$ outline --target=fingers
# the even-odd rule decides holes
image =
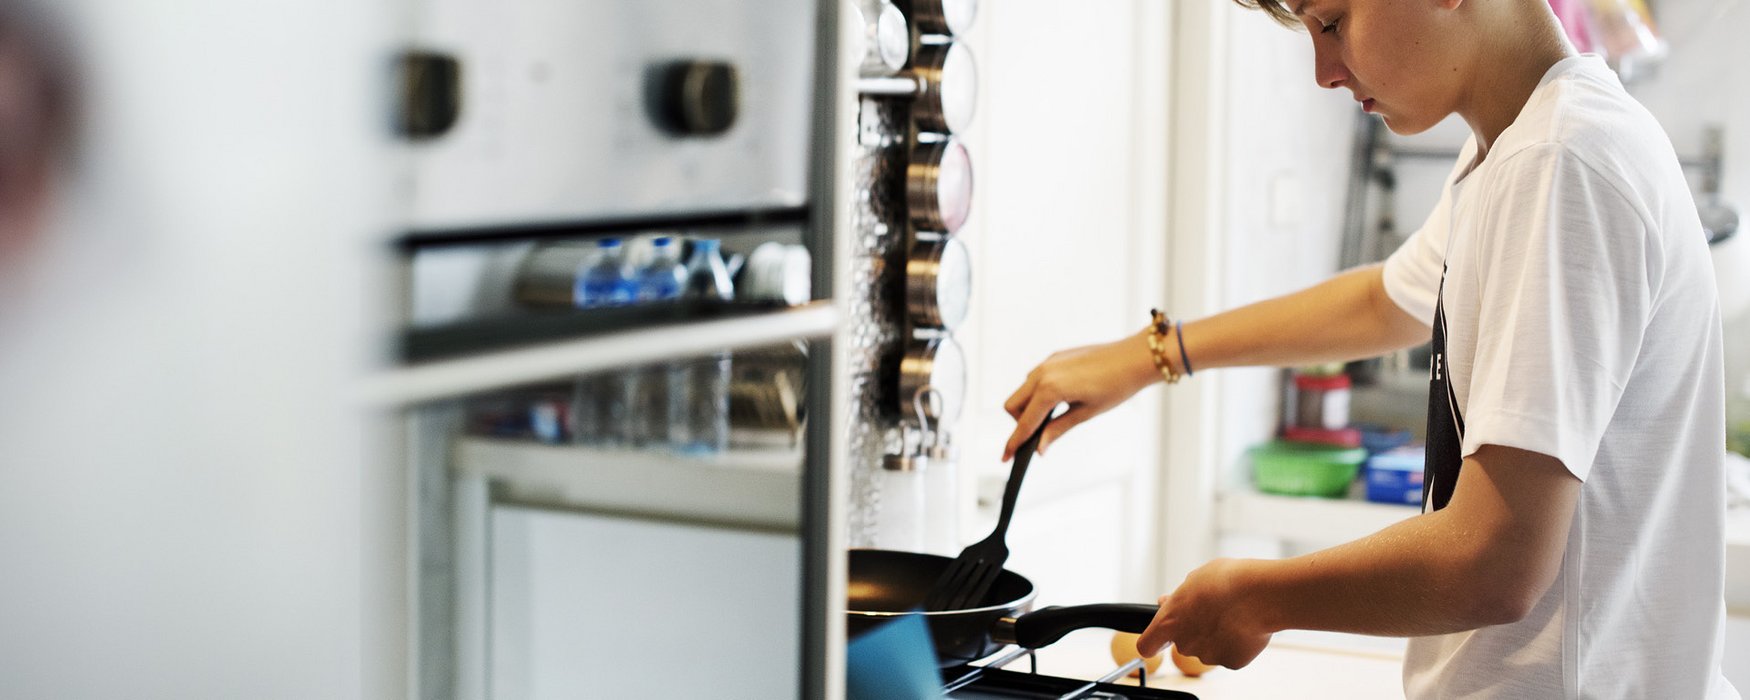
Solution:
[[[1020,421],[1033,391],[1036,381],[1037,371],[1029,374],[1025,382],[1004,404],[1004,409],[1011,417],[1017,421],[1017,426],[1006,442],[1001,460],[1005,462],[1010,460],[1019,443],[1016,436],[1021,435]]]
[[[1096,413],[1084,405],[1072,403],[1070,409],[1053,420],[1046,430],[1037,449],[1038,453],[1042,455],[1046,453],[1048,447],[1060,437],[1071,429],[1092,417]]]
[[[1056,406],[1055,402],[1048,402],[1036,400],[1031,402],[1017,420],[1016,427],[1005,446],[1003,461],[1010,461],[1020,447],[1034,432]]]
[[[1137,641],[1137,650],[1140,655],[1147,658],[1160,654],[1165,647],[1172,642],[1171,634],[1168,628],[1168,621],[1171,595],[1160,597],[1158,602],[1159,607],[1153,619]]]
[[[1012,418],[1019,419],[1033,393],[1036,389],[1040,371],[1036,369],[1028,374],[1022,386],[1015,391],[1005,402],[1004,407]]]
[[[1009,411],[1018,421],[1005,447],[1002,460],[1007,462],[1044,419],[1060,402],[1056,401],[1034,400]],[[1046,454],[1048,447],[1068,431],[1098,414],[1096,410],[1085,405],[1072,403],[1067,411],[1053,420],[1043,434],[1036,450],[1039,455]],[[1037,406],[1049,406],[1039,411]],[[1035,399],[1043,399],[1035,395]]]

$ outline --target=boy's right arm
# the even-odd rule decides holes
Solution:
[[[1194,371],[1233,366],[1292,366],[1354,360],[1380,355],[1429,341],[1430,327],[1402,310],[1385,292],[1382,263],[1345,272],[1312,287],[1184,324],[1183,339],[1169,336],[1168,343],[1182,341]],[[1070,410],[1051,423],[1040,443],[1041,452],[1070,428],[1117,405],[1162,377],[1154,370],[1145,335],[1141,333],[1110,343],[1057,352],[1030,372],[1023,385],[1007,401],[1004,408],[1018,421],[1003,454],[1006,461],[1058,403],[1070,403]],[[1167,353],[1175,369],[1184,372],[1175,353]]]

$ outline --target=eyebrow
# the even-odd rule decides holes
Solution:
[[[1291,10],[1291,14],[1297,17],[1302,16],[1305,8],[1310,2],[1312,0],[1303,0]]]

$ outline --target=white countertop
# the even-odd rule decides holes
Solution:
[[[1353,645],[1326,644],[1308,637],[1280,636],[1248,667],[1238,670],[1219,668],[1197,678],[1184,677],[1168,660],[1149,678],[1148,687],[1179,690],[1195,694],[1202,700],[1232,700],[1278,697],[1318,700],[1327,698],[1346,700],[1403,699],[1401,680],[1402,652],[1386,648],[1376,649]],[[1081,630],[1038,652],[1040,673],[1094,679],[1117,668],[1110,655],[1112,632],[1105,630]],[[1009,670],[1024,671],[1028,668],[1025,658],[1008,665]],[[1136,678],[1127,678],[1120,683],[1136,686]]]

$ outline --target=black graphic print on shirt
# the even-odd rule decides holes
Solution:
[[[1464,431],[1464,421],[1451,385],[1447,348],[1447,324],[1443,305],[1445,272],[1443,268],[1433,328],[1430,384],[1422,512],[1431,512],[1445,507],[1450,499],[1462,464],[1462,442]]]

